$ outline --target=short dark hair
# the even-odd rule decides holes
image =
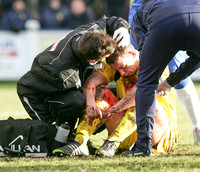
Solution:
[[[124,56],[125,54],[125,56],[129,54],[129,51],[131,47],[134,47],[130,44],[126,47],[117,47],[114,52],[114,53],[110,55],[110,56],[106,58],[106,62],[110,65],[111,64],[115,64],[115,63],[119,57]]]
[[[78,53],[87,60],[98,60],[102,57],[106,55],[111,54],[114,52],[116,47],[117,47],[117,43],[112,39],[112,37],[107,34],[103,31],[93,31],[83,34],[79,41],[78,46]]]

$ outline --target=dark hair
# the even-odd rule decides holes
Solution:
[[[117,43],[108,35],[103,31],[93,31],[83,34],[79,41],[78,46],[78,53],[87,60],[97,60],[106,55],[111,54],[112,54],[117,46]]]
[[[110,56],[106,58],[106,62],[109,64],[115,64],[115,63],[119,57],[121,57],[125,56],[129,54],[129,51],[132,46],[130,43],[129,46],[125,47],[117,47],[114,52],[114,53],[110,55]]]

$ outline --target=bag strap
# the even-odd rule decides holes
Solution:
[[[6,155],[13,156],[24,156],[25,154],[24,149],[28,141],[30,133],[31,127],[32,126],[25,126],[25,129],[23,135],[23,139],[21,143],[19,144],[21,149],[20,151],[13,150],[9,148],[9,144],[10,136],[12,131],[12,127],[13,126],[9,125],[5,127],[4,140],[5,141],[4,144],[5,142],[4,152]]]

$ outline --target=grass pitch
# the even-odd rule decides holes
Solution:
[[[165,154],[156,154],[152,157],[126,158],[118,156],[111,158],[103,158],[91,156],[88,157],[70,158],[67,157],[63,158],[50,157],[46,158],[9,158],[11,157],[0,158],[0,171],[43,171],[75,171],[79,172],[94,171],[136,171],[200,171],[200,147],[193,145],[193,136],[191,128],[191,124],[189,119],[185,111],[179,101],[177,99],[177,114],[178,122],[180,133],[180,137],[179,142],[174,152],[169,153]],[[10,116],[17,118],[29,118],[22,105],[17,95],[16,90],[16,82],[4,82],[0,84],[0,119],[6,119]],[[106,131],[103,132],[91,138],[93,142],[98,148],[103,142],[103,140],[107,135]],[[196,89],[200,97],[200,83],[195,83]]]

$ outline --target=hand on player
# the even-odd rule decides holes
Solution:
[[[101,120],[100,118],[100,123],[95,127],[98,128],[102,125],[108,121],[111,115],[111,113],[110,112],[106,110],[102,110],[102,114],[103,118]]]
[[[158,88],[158,94],[156,95],[160,96],[164,96],[169,94],[171,90],[172,87],[168,84],[167,80],[163,80],[165,81],[160,82]]]
[[[117,41],[119,48],[120,46],[124,47],[128,46],[130,42],[130,35],[127,29],[123,27],[122,27],[118,29],[114,32],[113,37],[113,39]]]
[[[88,116],[87,121],[89,125],[92,125],[93,120],[97,118],[98,118],[102,119],[103,117],[102,113],[102,109],[100,107],[95,104],[96,105],[88,105],[86,108],[86,112]]]

